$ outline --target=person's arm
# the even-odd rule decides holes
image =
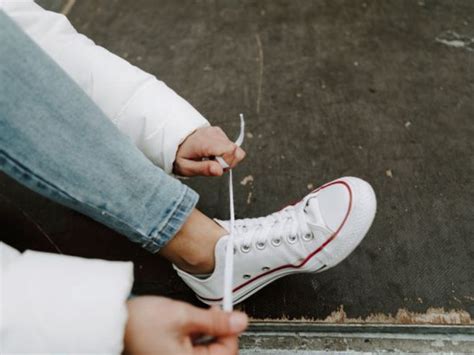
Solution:
[[[101,353],[118,354],[123,351],[123,341],[127,320],[127,300],[131,290],[133,279],[133,265],[129,262],[114,262],[29,251],[21,253],[0,241],[1,308],[0,317],[0,342],[3,353]]]
[[[92,99],[123,133],[130,137],[135,144],[149,159],[169,173],[172,171],[178,147],[190,134],[200,128],[209,126],[208,121],[186,101],[154,76],[147,73],[101,47],[75,30],[65,16],[45,10],[31,0],[0,0],[0,9],[4,10],[43,50],[59,64],[62,68]]]
[[[22,253],[0,241],[0,341],[2,353],[86,353],[119,354],[123,352],[130,354],[156,353],[183,354],[205,353],[210,354],[237,354],[237,337],[247,326],[247,315],[237,312],[228,313],[215,309],[203,310],[184,303],[160,297],[150,296],[135,297],[127,301],[133,283],[133,267],[131,262],[115,262],[30,251]],[[206,345],[194,342],[199,335],[213,336],[214,341]]]

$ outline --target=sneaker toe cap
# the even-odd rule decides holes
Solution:
[[[325,248],[329,255],[332,255],[329,265],[334,265],[340,262],[352,252],[364,238],[368,231],[374,219],[376,211],[376,199],[374,191],[368,183],[361,179],[353,177],[344,177],[325,185],[318,195],[318,200],[320,207],[322,216],[328,226],[333,232],[333,238]]]

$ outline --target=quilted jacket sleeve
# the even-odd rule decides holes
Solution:
[[[64,15],[45,10],[31,0],[0,0],[0,9],[4,11],[54,60],[58,63],[77,84],[81,87],[124,134],[131,138],[137,147],[153,162],[170,174],[178,147],[186,137],[198,128],[210,125],[207,120],[185,100],[154,76],[145,72],[96,44],[91,40],[76,31]]]

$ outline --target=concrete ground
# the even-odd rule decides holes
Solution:
[[[309,355],[325,353],[376,353],[385,352],[408,353],[472,353],[474,346],[474,327],[448,325],[444,326],[431,325],[423,326],[419,325],[341,324],[322,324],[307,322],[283,321],[273,321],[268,323],[252,324],[248,330],[241,339],[240,346],[243,354],[290,354]]]
[[[474,213],[474,18],[474,2],[469,0],[441,1],[310,0],[238,1],[225,0],[45,1],[48,5],[65,10],[77,29],[113,52],[157,76],[187,99],[214,124],[222,126],[231,138],[238,133],[238,112],[246,114],[248,131],[244,146],[249,156],[236,171],[236,212],[239,217],[261,216],[275,210],[328,180],[347,175],[362,177],[372,184],[378,196],[378,211],[373,227],[360,247],[339,266],[319,275],[299,275],[278,280],[239,306],[255,319],[303,319],[334,323],[368,322],[472,324],[474,312]],[[132,259],[136,266],[135,292],[161,294],[199,304],[167,263],[85,217],[49,202],[3,176],[0,180],[0,220],[5,231],[3,239],[18,247],[111,259]],[[201,193],[200,208],[212,217],[228,218],[227,177],[210,179],[199,178],[183,181]]]

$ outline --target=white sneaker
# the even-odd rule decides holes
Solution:
[[[376,200],[374,191],[368,183],[356,177],[343,177],[322,186],[304,197],[300,202],[265,217],[236,220],[234,236],[233,303],[239,303],[276,279],[293,273],[320,272],[336,265],[348,256],[362,240],[372,224],[376,210]],[[212,274],[206,277],[198,277],[184,271],[173,265],[179,275],[189,287],[193,289],[199,299],[206,304],[222,304],[225,251],[229,236],[224,236],[217,243],[215,249],[215,268]],[[221,225],[228,230],[228,221],[217,221]]]

